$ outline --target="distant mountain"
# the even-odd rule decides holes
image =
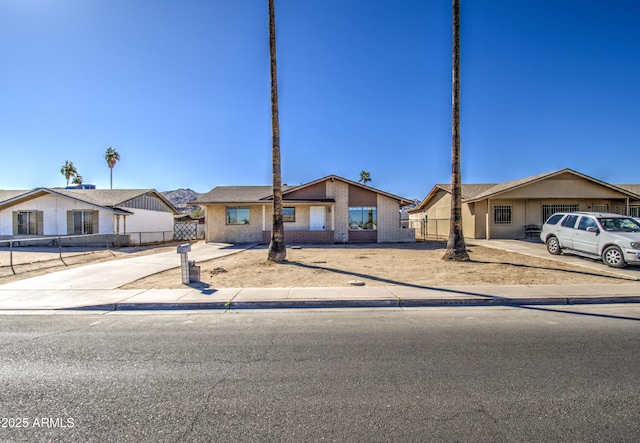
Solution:
[[[191,202],[197,200],[201,194],[190,189],[179,188],[179,189],[161,192],[162,195],[178,209],[184,212],[188,210],[192,210],[198,206],[188,205],[188,202]]]

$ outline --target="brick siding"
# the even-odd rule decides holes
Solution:
[[[334,244],[334,230],[321,230],[317,231],[305,230],[285,230],[285,242],[287,245],[302,244]],[[269,244],[271,239],[271,231],[262,231],[262,244]]]

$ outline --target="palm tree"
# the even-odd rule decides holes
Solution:
[[[81,185],[83,182],[83,177],[79,175],[77,175],[73,178],[72,183],[72,184],[77,185]]]
[[[106,150],[105,155],[105,159],[107,162],[108,166],[110,169],[110,188],[113,189],[112,176],[113,167],[114,167],[116,163],[120,160],[120,155],[114,148],[110,147]]]
[[[464,261],[470,261],[465,245],[462,229],[461,192],[460,149],[460,57],[459,18],[459,0],[452,0],[453,32],[452,77],[452,146],[451,203],[450,230],[446,251],[443,260]]]
[[[284,228],[282,202],[282,187],[281,166],[278,103],[276,57],[275,10],[274,0],[268,0],[269,14],[269,35],[270,57],[271,91],[272,129],[272,155],[273,199],[273,218],[271,238],[268,250],[268,260],[274,262],[281,262],[285,260],[286,256],[286,246],[284,236]]]
[[[364,186],[365,184],[366,186],[367,182],[372,181],[370,171],[363,170],[360,174],[359,182],[363,183]]]
[[[73,164],[74,163],[67,160],[66,160],[64,165],[62,166],[60,171],[62,175],[66,178],[67,182],[67,186],[69,186],[69,182],[71,178],[76,176],[78,174],[77,170]]]

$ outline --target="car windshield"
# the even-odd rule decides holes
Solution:
[[[634,219],[628,218],[617,217],[615,218],[600,218],[598,219],[604,230],[608,231],[619,232],[640,232],[640,226]]]

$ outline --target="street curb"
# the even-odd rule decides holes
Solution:
[[[610,304],[629,304],[640,303],[640,296],[602,296],[600,297],[557,297],[507,298],[503,297],[482,299],[483,298],[461,298],[457,299],[443,298],[424,299],[412,298],[392,300],[388,299],[378,299],[364,300],[360,299],[344,300],[306,300],[300,299],[232,302],[234,301],[200,302],[132,302],[112,303],[86,306],[66,307],[0,308],[0,313],[14,311],[28,312],[33,311],[82,311],[86,312],[97,311],[109,312],[122,311],[138,311],[213,310],[222,310],[226,311],[241,310],[288,309],[356,308],[402,308],[425,307],[446,307],[519,306],[538,306],[551,305],[558,306],[581,305]]]
[[[231,302],[230,309],[284,309],[307,308],[371,308],[394,307],[400,307],[398,300],[373,300],[283,300],[261,301]]]
[[[229,309],[229,302],[189,302],[185,303],[175,302],[148,302],[134,303],[116,303],[113,311],[149,310],[219,310],[223,309],[225,310]]]

